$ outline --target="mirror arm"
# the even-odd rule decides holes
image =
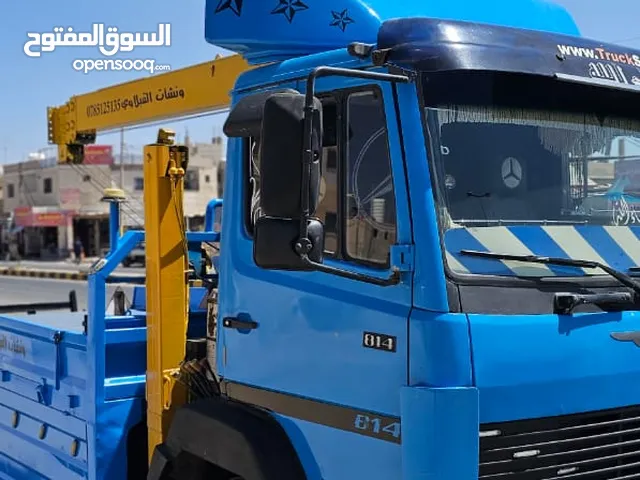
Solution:
[[[314,153],[312,149],[313,124],[313,120],[315,93],[315,83],[317,78],[329,76],[340,76],[385,81],[396,83],[411,83],[411,78],[405,75],[399,75],[344,68],[322,66],[314,69],[309,75],[307,79],[305,96],[304,117],[304,143],[301,200],[302,213],[300,221],[300,244],[308,243],[308,230],[310,182],[310,168],[314,160]],[[310,252],[310,248],[306,252]]]
[[[399,285],[401,278],[400,271],[394,267],[390,276],[386,278],[381,278],[328,266],[314,261],[310,260],[307,254],[305,253],[300,255],[301,260],[307,265],[315,270],[349,279],[380,286],[390,286]]]
[[[302,214],[300,220],[300,232],[299,239],[295,246],[296,251],[304,263],[316,270],[363,282],[381,286],[392,286],[400,283],[400,272],[394,268],[392,274],[386,278],[380,278],[327,266],[313,261],[308,256],[313,247],[308,237],[308,220],[310,216],[310,205],[309,205],[311,166],[315,159],[312,142],[313,134],[313,122],[315,91],[315,82],[318,77],[339,76],[385,81],[396,83],[410,83],[411,79],[407,76],[342,68],[322,66],[314,69],[307,78],[304,112],[304,143],[301,200]]]

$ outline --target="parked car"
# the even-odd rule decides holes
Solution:
[[[141,244],[131,250],[125,259],[123,259],[122,264],[125,267],[129,267],[135,264],[138,264],[145,267],[145,244],[141,243]]]

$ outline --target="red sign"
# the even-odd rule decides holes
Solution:
[[[113,147],[109,145],[86,145],[84,148],[84,158],[83,163],[90,165],[111,165],[114,163],[113,152]]]
[[[33,219],[33,226],[42,227],[51,227],[66,226],[66,215],[60,212],[53,213],[38,213],[34,214]]]
[[[59,227],[67,225],[67,216],[66,212],[33,212],[32,207],[19,207],[14,210],[15,226],[30,227]]]
[[[16,218],[20,217],[25,218],[23,217],[31,216],[32,212],[32,211],[31,207],[25,206],[27,207],[17,207],[14,211],[14,215]]]

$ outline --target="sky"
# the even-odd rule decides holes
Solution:
[[[174,70],[213,59],[218,54],[229,54],[204,41],[204,0],[191,0],[180,2],[165,0],[111,0],[107,3],[90,0],[5,0],[3,7],[3,24],[0,30],[0,163],[13,163],[25,160],[28,154],[47,147],[46,136],[46,107],[63,104],[72,96],[150,75],[137,72],[92,72],[86,75],[72,69],[71,64],[76,58],[100,58],[100,54],[90,48],[62,48],[35,58],[28,57],[23,50],[29,32],[51,32],[54,26],[72,27],[77,31],[90,31],[92,23],[102,23],[118,27],[121,32],[155,32],[159,23],[170,23],[172,27],[172,43],[170,47],[152,48],[138,48],[132,53],[119,53],[117,58],[154,58],[157,64],[168,64]],[[640,3],[636,0],[555,0],[570,11],[585,36],[640,49],[640,31],[637,27],[637,20],[640,16]],[[209,142],[214,135],[222,135],[221,126],[225,117],[219,115],[174,123],[162,124],[177,131],[179,141],[183,139],[187,127],[190,138],[195,141]],[[157,126],[125,131],[124,140],[128,151],[141,151],[143,145],[153,140]],[[97,143],[115,144],[114,151],[119,151],[120,137],[118,133],[98,136]]]

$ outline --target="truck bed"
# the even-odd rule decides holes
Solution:
[[[84,328],[86,313],[54,312],[0,316],[0,479],[110,479],[145,478],[147,455],[145,414],[146,344],[146,307],[144,287],[135,287],[130,310],[126,316],[104,316],[104,328]],[[206,323],[206,304],[202,304],[207,289],[191,288],[189,337],[204,337]],[[100,351],[86,346],[103,344],[90,336],[96,332],[104,334],[104,348]]]
[[[105,349],[103,374],[97,367],[99,357],[87,352],[87,336],[84,332],[85,313],[49,312],[35,315],[0,316],[0,478],[25,479],[58,478],[68,480],[89,478],[90,463],[100,463],[99,458],[92,458],[89,452],[98,452],[106,458],[126,455],[128,433],[136,433],[133,427],[141,422],[144,414],[144,391],[146,356],[144,317],[105,317]],[[117,469],[105,478],[126,478],[127,472]],[[95,445],[89,445],[91,428],[100,431]],[[146,446],[142,445],[138,457],[145,461]],[[97,388],[96,381],[103,381],[103,389]],[[113,469],[113,462],[109,462],[104,468]]]

